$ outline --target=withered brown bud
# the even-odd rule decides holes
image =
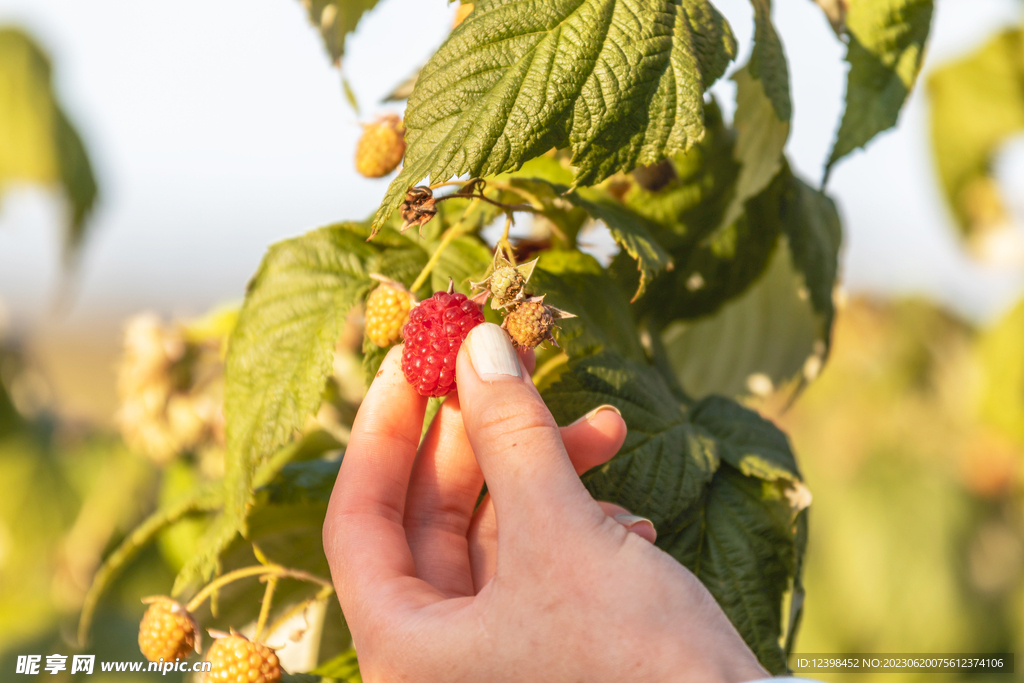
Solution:
[[[424,186],[417,186],[409,189],[400,210],[403,221],[401,228],[402,232],[414,225],[421,227],[432,219],[436,214],[435,200],[431,188]]]

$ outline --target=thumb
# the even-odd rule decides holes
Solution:
[[[514,522],[523,516],[556,514],[564,519],[569,508],[589,505],[594,508],[590,513],[603,515],[582,484],[564,447],[558,427],[525,370],[505,331],[493,324],[482,323],[471,330],[462,346],[457,362],[457,386],[466,433],[485,478],[499,520]]]

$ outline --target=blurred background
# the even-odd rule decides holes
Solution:
[[[388,181],[359,177],[352,161],[361,123],[402,105],[380,103],[427,59],[449,32],[456,6],[441,0],[382,0],[347,39],[342,67],[331,65],[307,7],[297,0],[143,3],[120,0],[0,0],[0,26],[20,32],[0,45],[0,59],[49,59],[52,96],[73,130],[59,145],[84,144],[90,163],[55,168],[45,145],[10,139],[7,123],[20,114],[10,98],[23,85],[0,76],[0,476],[8,492],[0,497],[0,671],[13,671],[13,653],[63,651],[98,560],[168,491],[158,473],[166,454],[190,447],[214,470],[220,434],[217,367],[228,305],[240,299],[268,244],[336,220],[364,218],[375,209]],[[836,167],[828,187],[845,218],[841,303],[830,361],[794,405],[750,397],[790,434],[814,497],[806,575],[807,603],[798,652],[1024,652],[1024,166],[1024,102],[1012,116],[969,107],[948,64],[963,65],[963,81],[995,94],[1024,91],[1024,41],[1015,44],[1014,69],[984,69],[993,41],[1024,22],[1020,0],[938,0],[925,67],[897,127]],[[846,51],[812,0],[778,0],[773,13],[790,61],[795,118],[787,150],[795,171],[818,184],[842,110]],[[145,550],[101,611],[94,650],[100,657],[134,659],[140,595],[166,592],[181,562],[171,542]],[[984,139],[983,174],[947,198],[950,176],[937,161],[932,129],[939,139]],[[716,1],[736,31],[745,63],[753,24],[748,0]],[[185,358],[189,364],[188,381],[145,373]],[[725,78],[711,90],[731,117],[735,85]],[[168,411],[159,425],[143,420],[154,391]],[[29,159],[20,176],[3,158],[4,153]],[[997,131],[977,131],[978,124],[1003,116]],[[828,675],[827,680],[857,680],[857,675]]]

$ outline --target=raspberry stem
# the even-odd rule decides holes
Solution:
[[[543,204],[535,194],[516,186],[506,181],[490,180],[488,185],[510,192],[517,194],[527,201],[536,211],[543,212],[544,208]]]
[[[267,579],[267,584],[261,604],[260,614],[258,618],[253,640],[258,643],[261,642],[261,638],[271,608],[273,597],[278,581],[277,577],[272,576]]]
[[[451,181],[443,182],[435,184],[431,184],[429,187],[432,191],[443,187],[454,186],[463,186],[465,183],[465,181],[457,180],[455,181]]]
[[[253,576],[283,578],[292,578],[328,587],[333,586],[329,581],[305,571],[274,564],[250,566],[238,569],[223,575],[206,585],[186,606],[187,611],[193,612],[200,607],[206,598],[223,586],[240,579]]]
[[[410,288],[413,293],[417,292],[425,283],[446,247],[457,237],[469,231],[469,223],[467,217],[478,205],[481,198],[476,196],[458,222],[451,226],[443,235],[438,246],[425,265]]]
[[[515,267],[516,263],[514,253],[511,243],[509,241],[509,232],[513,222],[513,215],[510,211],[507,215],[506,221],[501,238],[498,241],[499,246],[504,249],[511,264]]]

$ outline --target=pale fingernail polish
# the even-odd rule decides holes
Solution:
[[[599,413],[606,411],[611,411],[621,416],[619,409],[612,405],[608,404],[604,404],[589,411],[587,413],[571,423],[573,425],[591,420]]]
[[[464,342],[474,368],[481,379],[488,380],[506,379],[512,377],[521,377],[519,360],[508,336],[499,326],[491,323],[482,323],[472,329]]]
[[[615,516],[616,521],[617,521],[628,529],[640,524],[648,525],[652,531],[655,529],[652,521],[643,517],[625,513],[616,515]]]

